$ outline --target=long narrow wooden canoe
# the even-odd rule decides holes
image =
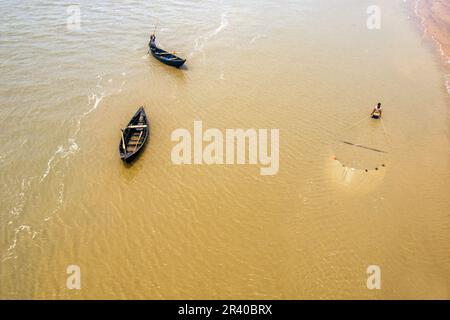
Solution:
[[[149,48],[151,53],[155,58],[163,63],[173,67],[180,68],[186,61],[186,59],[182,59],[173,54],[170,53],[162,49],[155,46],[151,46],[149,43]]]
[[[150,124],[148,120],[147,116],[143,107],[140,107],[136,113],[132,118],[128,124],[126,128],[122,129],[122,135],[121,140],[119,146],[119,153],[122,160],[126,162],[131,162],[140,151],[141,151],[149,136],[150,130]]]

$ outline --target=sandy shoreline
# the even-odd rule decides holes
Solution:
[[[424,27],[425,31],[436,43],[440,52],[444,59],[445,66],[448,72],[446,81],[447,90],[450,94],[450,2],[447,0],[416,0],[415,10],[422,22],[422,26]]]

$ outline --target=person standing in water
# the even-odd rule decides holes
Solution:
[[[382,117],[382,107],[381,103],[378,103],[376,107],[373,110],[371,114],[371,117],[377,119]]]

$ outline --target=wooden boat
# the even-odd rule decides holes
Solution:
[[[120,156],[123,161],[128,162],[132,161],[139,152],[142,149],[148,138],[150,130],[149,122],[147,116],[143,107],[140,107],[136,113],[132,118],[128,124],[126,128],[122,129],[122,135],[121,140],[119,146],[119,152]]]
[[[163,63],[173,67],[180,68],[186,61],[186,59],[182,59],[173,54],[166,52],[166,51],[155,46],[151,46],[149,43],[150,52],[155,58]]]

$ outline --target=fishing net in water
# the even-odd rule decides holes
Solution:
[[[361,171],[366,173],[380,171],[387,167],[389,158],[390,147],[391,143],[382,119],[374,120],[376,119],[367,118],[353,126],[344,130],[340,136],[336,140],[333,144],[333,149],[334,155],[333,160],[338,162],[344,168]]]

